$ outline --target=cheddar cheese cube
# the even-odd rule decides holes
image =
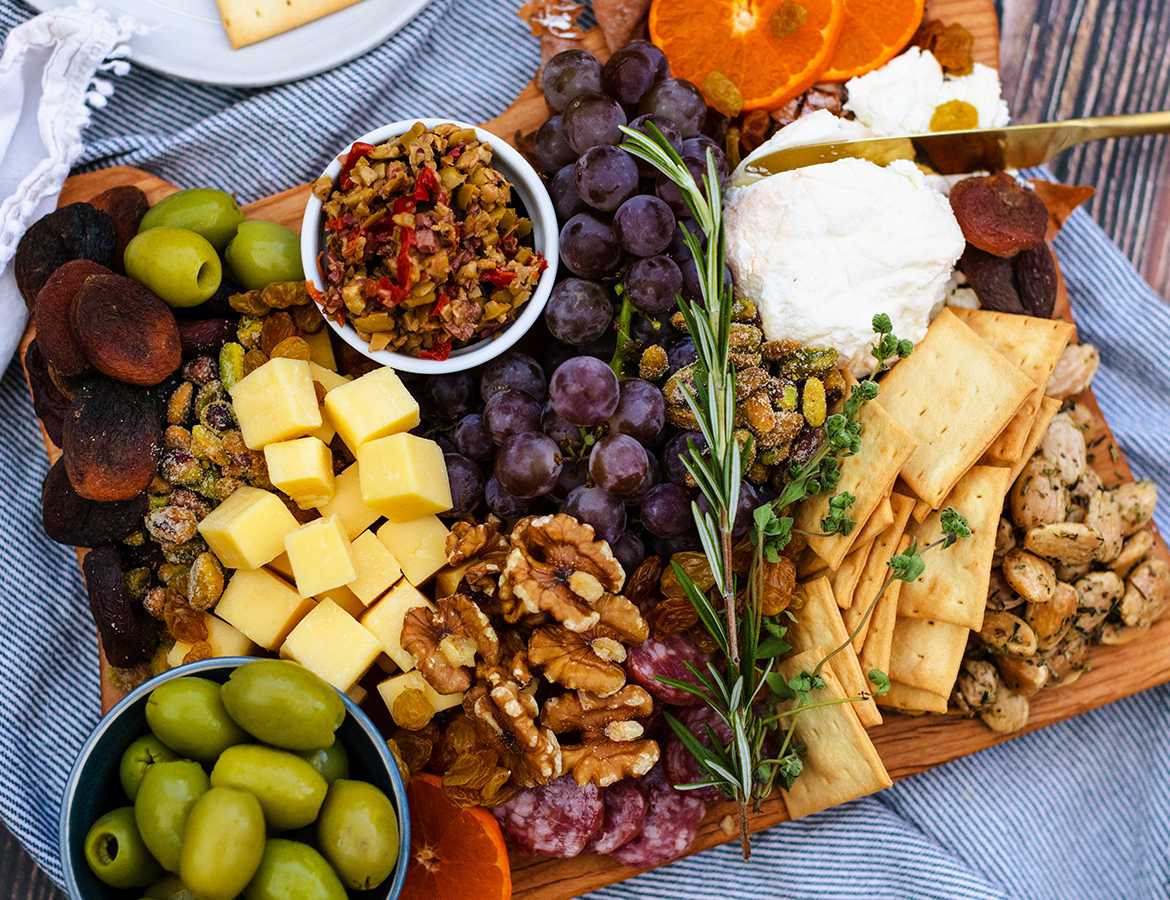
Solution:
[[[212,551],[226,568],[256,569],[270,562],[284,551],[284,537],[298,527],[298,523],[281,499],[272,493],[249,486],[241,486],[199,523],[198,530]]]
[[[394,556],[408,581],[418,587],[447,564],[446,543],[449,531],[435,515],[428,515],[405,522],[387,521],[377,529],[377,538]],[[445,592],[440,587],[440,596],[449,596],[455,589]],[[458,584],[459,578],[453,583]]]
[[[233,407],[246,445],[251,449],[261,449],[268,444],[306,435],[322,425],[322,417],[307,361],[287,358],[273,358],[245,377],[230,389]]]
[[[348,587],[343,585],[323,592],[315,598],[319,601],[330,599],[356,620],[366,611],[366,607]]]
[[[334,489],[333,458],[328,446],[317,437],[310,436],[266,445],[264,451],[269,477],[273,485],[288,495],[303,509],[321,506],[332,498]]]
[[[253,656],[258,650],[257,645],[239,630],[221,619],[209,613],[204,613],[204,620],[208,633],[207,642],[211,649],[211,656],[215,658],[241,656]],[[167,662],[173,668],[183,663],[185,657],[194,645],[184,641],[176,641],[167,655]]]
[[[437,600],[454,594],[466,571],[473,564],[469,562],[455,567],[446,566],[435,573],[434,580]]]
[[[344,524],[347,534],[351,540],[357,537],[379,518],[380,514],[368,506],[362,497],[359,466],[356,462],[334,477],[334,496],[329,501],[317,508],[323,517],[338,515]]]
[[[290,582],[294,580],[294,576],[292,568],[288,558],[287,552],[283,552],[271,561],[266,564],[266,568],[277,574],[284,579]]]
[[[351,550],[357,570],[357,578],[348,584],[348,588],[365,606],[369,605],[396,582],[402,576],[402,571],[395,557],[373,532],[366,531],[352,541]]]
[[[259,645],[269,650],[277,649],[293,629],[317,604],[312,598],[302,598],[289,584],[265,569],[239,569],[230,579],[215,609],[217,615]]]
[[[298,662],[339,690],[347,691],[371,665],[383,649],[378,639],[331,600],[323,600],[290,633],[281,648],[281,656]]]
[[[406,432],[418,425],[420,420],[419,405],[402,383],[392,368],[384,367],[368,373],[346,384],[334,388],[327,393],[324,404],[327,416],[345,442],[355,453],[359,447],[369,441],[389,435]]]
[[[311,597],[330,589],[352,582],[358,575],[350,548],[350,541],[339,516],[334,515],[308,522],[285,536],[285,546],[293,572],[298,591],[304,597]]]
[[[321,384],[326,393],[351,382],[353,377],[340,374],[332,367],[316,363],[311,356],[309,364],[310,374],[313,381]]]
[[[436,713],[460,705],[463,698],[463,693],[447,694],[439,694],[416,670],[393,676],[378,684],[378,690],[389,711],[393,712],[394,703],[403,692],[409,689],[420,690]]]
[[[367,506],[394,521],[403,522],[450,509],[452,501],[442,449],[435,442],[406,433],[376,439],[359,446],[357,453],[362,497]]]
[[[407,611],[415,607],[425,607],[433,611],[436,607],[421,593],[405,581],[399,581],[385,596],[371,607],[360,619],[362,625],[372,633],[384,647],[384,651],[404,672],[414,668],[416,664],[412,655],[401,646],[401,636],[404,617]]]

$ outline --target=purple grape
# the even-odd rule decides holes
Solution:
[[[655,344],[666,346],[678,339],[681,335],[670,322],[670,311],[656,314],[638,314],[633,317],[630,330],[631,337],[640,342],[643,347]]]
[[[686,480],[687,473],[682,461],[683,454],[689,455],[688,441],[692,441],[700,454],[706,454],[708,444],[700,432],[684,432],[677,435],[668,442],[662,453],[663,474],[666,480],[682,487],[688,487]]]
[[[487,479],[484,490],[486,503],[495,514],[504,518],[513,518],[526,515],[531,505],[530,501],[513,495],[504,488],[494,474]]]
[[[627,152],[609,144],[603,144],[587,149],[575,163],[574,176],[575,187],[582,200],[595,209],[609,212],[615,210],[635,194],[638,187],[638,173],[634,159]]]
[[[597,340],[575,348],[578,354],[594,357],[603,361],[608,365],[616,350],[617,333],[615,329],[610,329]]]
[[[460,454],[478,462],[482,462],[491,459],[496,451],[496,445],[487,434],[483,424],[483,415],[475,413],[465,417],[458,422],[453,433],[455,445]]]
[[[500,445],[514,434],[540,430],[541,404],[524,391],[516,390],[504,390],[491,396],[486,405],[483,414],[483,426],[488,436],[495,444]]]
[[[631,378],[620,382],[618,406],[608,420],[610,434],[627,434],[642,443],[650,442],[665,425],[665,402],[661,390],[648,381],[638,378]]]
[[[614,52],[602,67],[601,84],[604,91],[623,105],[636,104],[649,90],[659,78],[657,70],[657,60],[653,60],[639,47],[627,45]]]
[[[630,198],[618,208],[614,216],[613,225],[614,234],[625,250],[637,256],[648,257],[661,253],[669,246],[675,230],[675,216],[669,206],[660,198],[646,195],[639,195]]]
[[[560,231],[560,257],[572,273],[583,278],[595,279],[614,272],[621,262],[623,254],[609,221],[593,213],[585,212],[573,215]]]
[[[683,297],[701,306],[705,305],[696,263],[692,257],[680,263],[679,268],[682,275],[682,287],[680,291]],[[732,276],[729,268],[725,263],[724,270],[724,284],[731,284]]]
[[[434,435],[435,443],[441,448],[444,453],[457,453],[457,448],[451,436],[445,432],[440,432]]]
[[[423,399],[427,410],[430,414],[443,419],[457,419],[467,414],[476,404],[476,389],[474,379],[464,371],[446,375],[428,377],[423,389]]]
[[[613,494],[598,487],[577,487],[569,493],[562,507],[562,512],[580,521],[593,527],[597,539],[613,543],[620,535],[626,526],[626,510],[621,500]]]
[[[571,491],[586,484],[588,477],[588,469],[587,462],[583,460],[570,460],[564,462],[556,484],[548,494],[548,498],[558,503],[563,503]]]
[[[568,423],[557,414],[550,404],[545,404],[541,417],[541,430],[555,441],[561,449],[566,451],[575,446],[579,446],[583,443],[584,439],[581,427]]]
[[[680,369],[696,362],[698,358],[697,350],[692,338],[684,337],[667,347],[667,377],[672,375]]]
[[[648,492],[641,506],[640,519],[646,530],[657,537],[666,538],[677,537],[694,525],[694,521],[689,492],[674,483],[669,482],[655,486]]]
[[[745,480],[740,483],[736,513],[731,537],[737,539],[746,535],[752,524],[752,517],[754,509],[760,504],[754,487]],[[701,511],[707,515],[711,515],[712,509],[705,496],[700,495],[697,502]]]
[[[563,167],[574,163],[578,154],[569,147],[563,136],[561,116],[553,116],[538,129],[535,136],[533,153],[540,168],[545,172],[554,173]]]
[[[680,156],[686,157],[690,156],[700,161],[706,171],[707,148],[711,150],[716,165],[716,169],[721,183],[726,180],[729,175],[729,169],[725,154],[720,146],[712,139],[706,135],[700,134],[695,137],[689,138],[683,142]]]
[[[447,518],[461,518],[473,512],[484,498],[484,481],[482,473],[474,461],[465,456],[454,453],[446,453],[444,457],[453,503],[451,509],[443,514]]]
[[[530,499],[547,493],[554,487],[561,472],[562,462],[556,443],[541,432],[535,430],[511,435],[501,446],[494,463],[494,473],[503,488],[515,496],[524,499]]]
[[[563,110],[562,129],[566,142],[575,152],[582,154],[592,147],[600,145],[615,145],[621,143],[623,135],[619,128],[627,124],[625,112],[617,101],[601,93],[590,93],[580,94]]]
[[[636,535],[627,530],[616,541],[611,543],[611,549],[617,559],[621,564],[624,571],[628,574],[636,570],[646,556],[644,544]]]
[[[640,259],[633,264],[626,274],[623,284],[631,303],[640,311],[653,314],[666,312],[676,306],[677,296],[683,288],[683,276],[679,266],[667,256],[659,255]]]
[[[646,451],[635,438],[620,434],[605,437],[594,446],[590,456],[589,470],[591,478],[596,485],[615,494],[623,495],[637,489],[646,477],[649,467]]]
[[[698,240],[701,251],[706,247],[706,238],[701,229],[692,219],[685,218],[677,221],[670,243],[667,248],[666,253],[682,267],[685,263],[689,262],[694,266],[694,257],[690,249],[685,243],[684,232],[692,233]]]
[[[657,114],[673,121],[684,139],[694,137],[700,133],[706,118],[706,102],[700,90],[693,84],[683,79],[667,78],[655,84],[639,103],[638,111],[642,114]]]
[[[569,278],[554,285],[544,311],[545,323],[553,337],[565,343],[575,345],[587,344],[600,338],[613,324],[614,309],[607,290],[598,282],[574,278]]]
[[[640,115],[631,121],[629,127],[642,133],[656,141],[656,137],[646,125],[653,124],[667,141],[673,150],[681,155],[682,139],[681,133],[673,121],[662,116],[650,114],[651,115]],[[649,163],[638,160],[639,175],[644,178],[653,178],[658,176],[658,170]]]
[[[664,201],[675,214],[681,217],[687,217],[691,215],[691,211],[678,186],[664,174],[659,174],[655,182],[655,191],[657,196]],[[683,162],[694,179],[696,184],[705,198],[706,194],[702,177],[706,173],[705,164],[699,162],[696,158],[688,156],[682,156]]]
[[[654,66],[654,81],[657,82],[670,77],[669,63],[665,53],[658,47],[649,41],[643,40],[636,40],[624,45],[629,49],[637,49],[644,53]]]
[[[583,50],[572,49],[554,55],[545,66],[542,75],[542,88],[548,104],[560,113],[577,97],[587,92],[600,92],[602,66],[600,61],[593,55]]]
[[[547,398],[547,382],[544,370],[534,358],[522,353],[510,351],[489,362],[485,367],[480,380],[480,393],[485,402],[494,394],[504,390],[522,390],[541,403]]]
[[[619,386],[617,377],[607,364],[592,356],[579,356],[567,361],[557,368],[549,382],[549,401],[554,411],[563,419],[571,424],[588,427],[599,424],[613,414],[619,402]]]
[[[641,483],[637,488],[622,495],[623,502],[628,506],[636,506],[640,504],[651,489],[660,483],[660,466],[655,454],[647,451],[646,455],[648,464],[647,472]]]
[[[565,223],[578,213],[587,211],[589,207],[579,196],[576,189],[574,176],[575,164],[571,163],[558,171],[549,179],[548,190],[559,223]]]

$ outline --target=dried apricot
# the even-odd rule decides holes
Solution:
[[[102,376],[88,378],[75,395],[63,427],[63,445],[65,464],[72,485],[82,497],[102,501],[127,500],[142,492],[152,481],[159,456],[161,434],[154,397],[149,391]]]
[[[984,309],[1005,313],[1024,314],[1024,309],[1015,285],[1012,260],[986,252],[969,243],[959,261],[959,267],[966,276]]]
[[[152,385],[159,383],[178,368],[181,361],[181,346],[178,327],[171,309],[147,288],[126,277],[111,274],[89,276],[76,296],[71,307],[71,325],[74,338],[96,368],[110,377],[133,384]]]
[[[33,310],[37,295],[52,274],[65,263],[77,259],[89,259],[108,267],[113,267],[116,242],[115,226],[111,217],[88,203],[78,202],[59,208],[33,223],[19,241],[14,259],[14,272],[18,287],[30,311]]]
[[[989,176],[972,176],[956,183],[949,194],[950,204],[965,238],[979,249],[1001,257],[1010,257],[1041,242],[1045,236],[1048,220],[1047,208],[1035,192],[1021,185],[1011,175],[999,172]]]
[[[42,488],[42,523],[47,535],[56,542],[81,547],[91,547],[114,543],[128,536],[141,526],[148,504],[146,494],[140,494],[130,499],[113,502],[98,502],[87,499],[78,494],[70,482],[63,459],[59,459],[49,471]]]
[[[1016,288],[1024,310],[1028,315],[1045,318],[1051,317],[1054,310],[1057,293],[1057,276],[1053,254],[1047,244],[1042,241],[1035,246],[1022,251],[1012,259],[1012,265]]]
[[[110,269],[91,260],[79,259],[66,263],[50,276],[37,295],[34,312],[38,341],[48,363],[60,373],[67,376],[78,375],[93,369],[93,365],[74,337],[71,326],[70,313],[74,300],[89,276],[101,274],[110,275],[114,274]]]
[[[115,240],[113,268],[120,274],[124,274],[122,262],[125,249],[132,238],[137,235],[140,223],[150,207],[149,200],[141,189],[133,185],[121,185],[108,189],[89,200],[90,205],[110,215],[114,228]]]

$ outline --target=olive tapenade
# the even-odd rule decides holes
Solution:
[[[406,134],[377,146],[358,142],[347,152],[336,184],[326,175],[313,184],[314,195],[323,201],[327,247],[318,258],[325,290],[313,294],[325,313],[339,322],[349,321],[373,352],[384,349],[424,359],[445,360],[453,350],[495,333],[515,319],[521,306],[530,299],[547,261],[524,242],[533,231],[530,220],[518,214],[511,201],[511,186],[492,165],[492,147],[478,139],[475,130],[445,123],[429,130],[418,122]]]

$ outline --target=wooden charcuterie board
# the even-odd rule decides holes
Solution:
[[[1025,733],[1071,717],[1170,680],[1170,670],[1162,662],[1170,651],[1170,621],[1167,617],[1134,643],[1122,646],[1094,645],[1090,658],[1091,668],[1070,688],[1045,690],[1030,699],[1031,711]],[[993,733],[979,721],[939,716],[912,717],[889,714],[870,734],[892,778],[896,781],[1015,737]],[[512,857],[514,897],[524,900],[563,900],[627,878],[637,873],[607,856],[587,856],[565,860]],[[998,58],[998,24],[991,0],[936,0],[927,4],[928,14],[945,22],[959,21],[974,34],[976,60],[994,66]],[[59,200],[62,205],[91,197],[117,185],[137,185],[153,203],[179,188],[135,167],[115,167],[70,177]],[[522,146],[549,114],[539,90],[531,84],[504,113],[483,125],[511,143]],[[304,184],[243,206],[247,218],[277,221],[298,232],[310,185]],[[734,811],[734,803],[712,804],[690,852],[702,850],[736,839],[737,834],[720,826]],[[1123,456],[1099,451],[1094,466],[1107,486],[1132,477]],[[784,803],[775,796],[749,821],[754,832],[787,820]],[[1097,413],[1099,425],[1086,439],[1107,448],[1116,446],[1090,391],[1080,398]],[[102,712],[108,711],[123,695],[102,677]],[[595,29],[585,35],[585,45],[602,56],[608,54],[599,31]],[[1072,321],[1062,282],[1058,302],[1058,314]],[[1154,555],[1170,563],[1170,552],[1159,534]],[[35,334],[31,324],[20,345],[21,358]],[[49,458],[55,461],[61,451],[45,437]]]

